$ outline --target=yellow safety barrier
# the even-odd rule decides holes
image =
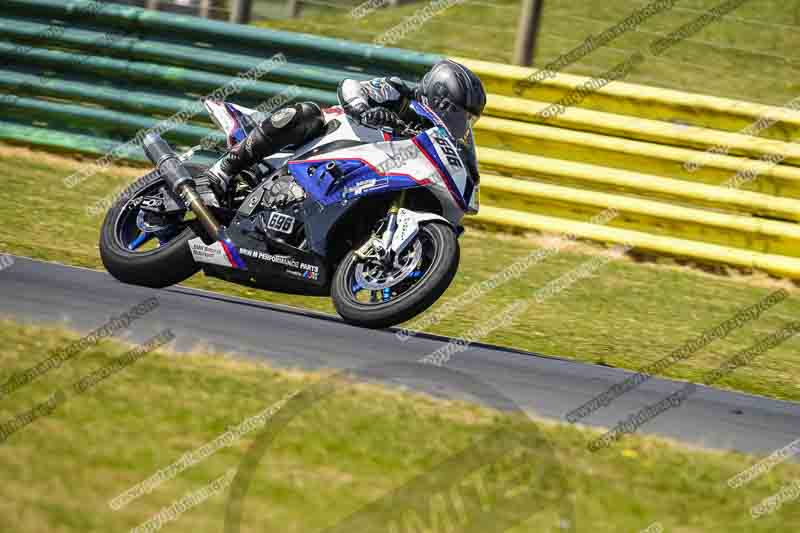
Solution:
[[[514,177],[531,178],[557,184],[611,193],[632,194],[676,202],[694,206],[700,206],[746,214],[752,214],[792,221],[800,221],[800,200],[779,197],[728,187],[700,184],[601,166],[547,158],[525,154],[480,147],[478,152],[481,168]],[[481,187],[501,190],[497,184],[503,183],[494,176],[483,174]]]
[[[704,151],[716,148],[732,155],[742,155],[755,158],[768,154],[779,156],[782,161],[793,164],[800,164],[800,145],[786,142],[677,123],[572,107],[568,108],[562,113],[546,119],[539,114],[550,105],[550,103],[489,94],[485,113],[491,116],[525,122],[536,123],[662,144],[686,147]],[[702,155],[696,155],[695,159],[700,163],[704,162]]]
[[[749,269],[763,270],[779,277],[800,278],[800,259],[756,252],[706,243],[599,225],[539,215],[489,206],[484,206],[479,215],[466,219],[477,223],[557,234],[569,234],[579,238],[611,243],[628,244],[637,249],[671,256],[688,258],[704,262],[721,263]]]
[[[480,146],[541,156],[551,158],[592,164],[672,178],[717,185],[740,176],[751,176],[754,178],[742,180],[742,188],[763,193],[796,198],[800,198],[800,168],[740,157],[702,152],[695,150],[592,133],[492,117],[483,117],[475,127],[476,140]],[[686,162],[698,161],[701,157],[704,164],[693,172],[686,168]]]
[[[590,94],[579,106],[583,108],[656,120],[680,122],[695,126],[733,132],[737,132],[751,125],[763,117],[774,117],[778,122],[761,133],[763,137],[785,141],[790,141],[800,138],[800,112],[786,107],[772,106],[621,82],[613,82]],[[523,98],[546,102],[555,102],[569,94],[591,78],[558,73],[555,77],[533,85],[526,83],[537,69],[511,66],[465,58],[453,58],[469,67],[479,75],[490,93]]]
[[[586,220],[604,209],[614,209],[620,214],[609,222],[611,226],[717,244],[729,247],[750,249],[754,251],[791,256],[800,256],[800,225],[792,223],[687,207],[645,199],[576,189],[554,185],[493,176],[481,190],[482,197],[486,203],[518,211],[545,215],[557,218]]]

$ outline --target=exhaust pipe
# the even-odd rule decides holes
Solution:
[[[210,238],[217,239],[220,234],[221,226],[214,215],[210,211],[196,191],[194,181],[191,175],[182,164],[178,157],[166,141],[157,134],[151,131],[143,140],[143,147],[145,154],[165,179],[173,192],[181,197],[185,203],[197,217]]]

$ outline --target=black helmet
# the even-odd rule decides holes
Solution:
[[[430,107],[445,123],[453,136],[457,139],[462,139],[470,131],[471,127],[481,115],[486,103],[486,94],[482,83],[478,76],[462,65],[450,60],[443,60],[434,65],[430,71],[423,77],[417,91],[418,99],[424,104]]]

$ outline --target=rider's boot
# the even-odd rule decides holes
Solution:
[[[324,116],[318,105],[308,102],[304,102],[280,109],[264,120],[241,142],[235,146],[206,172],[204,176],[196,180],[197,190],[206,203],[214,202],[210,205],[218,205],[215,195],[224,194],[231,179],[240,172],[252,166],[265,157],[289,145],[300,145],[320,135],[324,125]]]

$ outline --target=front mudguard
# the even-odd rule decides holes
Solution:
[[[403,208],[399,208],[397,215],[397,228],[394,234],[390,245],[390,249],[396,256],[403,252],[408,245],[413,241],[419,231],[419,227],[422,223],[435,220],[443,222],[453,229],[458,236],[458,230],[445,218],[437,214],[425,212],[417,212]]]

